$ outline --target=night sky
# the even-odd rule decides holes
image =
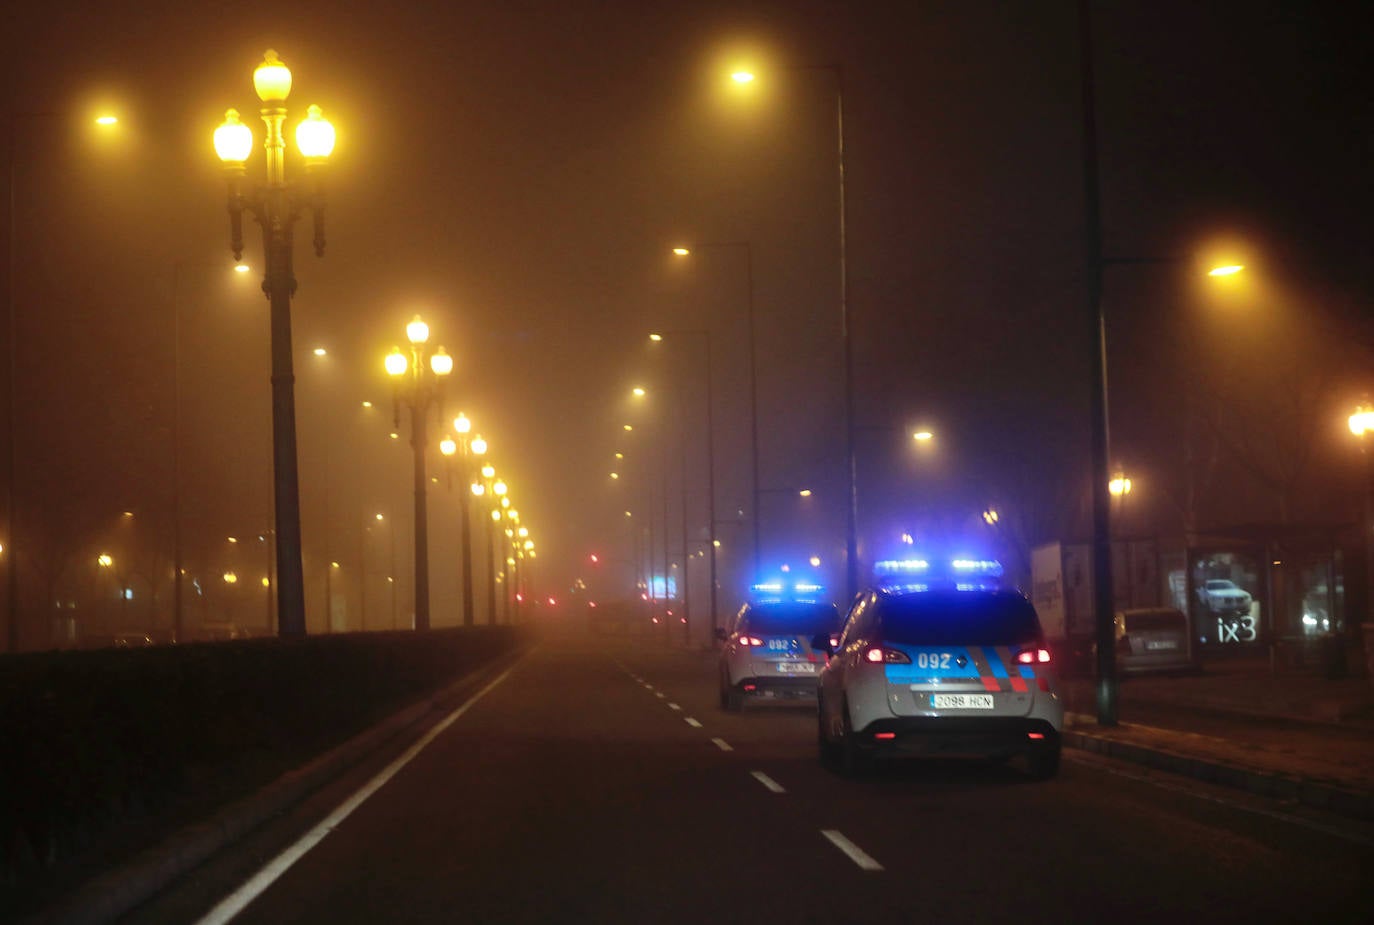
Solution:
[[[13,181],[18,526],[35,551],[26,597],[90,552],[136,528],[146,573],[167,569],[174,383],[180,382],[183,528],[190,558],[216,571],[226,535],[256,535],[271,523],[269,336],[258,228],[245,224],[250,279],[231,275],[224,186],[209,138],[230,105],[262,136],[250,74],[269,46],[293,69],[290,127],[316,102],[340,132],[329,175],[328,250],[321,261],[310,252],[308,219],[297,231],[294,332],[307,594],[322,595],[322,562],[385,554],[386,538],[360,534],[373,511],[395,511],[400,575],[409,563],[410,448],[389,438],[392,398],[380,361],[417,311],[457,361],[444,412],[472,416],[540,547],[536,585],[561,595],[595,550],[610,561],[634,554],[623,511],[662,503],[661,457],[668,456],[671,546],[680,547],[681,461],[685,459],[689,545],[705,535],[704,360],[698,339],[648,347],[652,329],[711,332],[718,520],[728,607],[745,581],[751,527],[746,250],[752,260],[763,560],[794,562],[817,551],[830,584],[842,585],[845,499],[835,94],[842,67],[861,546],[867,559],[895,549],[904,530],[932,543],[973,536],[992,545],[1086,535],[1089,337],[1084,268],[1083,119],[1077,3],[359,2],[328,3],[48,3],[5,14]],[[1173,263],[1110,266],[1105,275],[1114,460],[1139,486],[1120,522],[1127,532],[1178,534],[1188,514],[1198,526],[1273,520],[1350,521],[1359,509],[1359,454],[1343,424],[1370,380],[1372,15],[1349,4],[1093,3],[1104,254],[1117,258],[1184,257]],[[437,454],[431,462],[435,625],[455,623],[452,496]],[[1247,264],[1244,285],[1221,294],[1198,273],[1222,256]],[[1008,512],[1003,537],[976,534],[987,505]],[[97,135],[89,117],[102,105],[122,115],[116,131]],[[746,65],[760,76],[745,94],[729,92],[728,72]],[[670,246],[745,243],[673,260]],[[647,406],[630,407],[629,388],[650,388]],[[616,451],[627,453],[624,479],[610,481]],[[911,443],[916,425],[936,433],[929,447]]]

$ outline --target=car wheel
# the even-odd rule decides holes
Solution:
[[[1049,780],[1057,774],[1060,765],[1061,745],[1057,739],[1051,743],[1047,741],[1031,747],[1026,754],[1027,771],[1031,778],[1038,781]]]
[[[744,704],[744,696],[742,692],[736,689],[732,688],[727,691],[727,700],[726,709],[731,712],[742,712]]]
[[[830,741],[827,735],[823,697],[818,697],[817,728],[817,748],[819,761],[823,767],[834,769],[838,764],[838,747]]]
[[[839,762],[841,773],[847,777],[856,777],[870,769],[872,757],[858,744],[858,737],[852,727],[847,702],[842,711],[842,721],[843,731],[839,749]]]
[[[742,710],[744,697],[743,692],[731,685],[727,674],[722,673],[720,690],[721,708],[728,712],[738,712]]]

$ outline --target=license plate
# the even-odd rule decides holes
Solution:
[[[816,670],[815,664],[807,662],[779,662],[776,669],[781,673],[791,673],[814,674]]]
[[[1175,650],[1179,647],[1177,641],[1170,640],[1164,641],[1146,641],[1145,649],[1153,651],[1158,650]]]
[[[990,710],[994,708],[994,699],[992,694],[932,694],[932,706],[936,709],[963,709]]]

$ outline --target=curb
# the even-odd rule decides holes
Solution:
[[[1062,743],[1071,747],[1271,798],[1290,800],[1312,807],[1359,819],[1374,820],[1374,793],[1353,790],[1281,773],[1255,770],[1225,762],[1167,750],[1073,729],[1065,729],[1061,734]]]
[[[493,667],[487,664],[469,672],[441,690],[401,710],[300,767],[286,772],[266,787],[225,806],[203,822],[191,824],[123,864],[88,881],[68,897],[21,920],[30,925],[94,925],[115,920],[162,891],[177,880],[272,817],[281,814],[339,776],[392,739],[425,720],[429,713],[441,718],[445,702]]]

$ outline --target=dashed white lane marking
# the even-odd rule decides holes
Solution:
[[[692,717],[685,717],[685,722],[690,726],[697,728],[702,728],[702,725],[699,721]]]
[[[837,830],[827,829],[820,831],[822,835],[838,848],[860,868],[869,871],[884,871],[883,866]]]
[[[219,903],[198,921],[196,925],[221,925],[230,921],[302,857],[336,828],[356,809],[385,784],[438,736],[463,715],[479,700],[506,679],[514,669],[512,665],[432,728],[420,739],[338,807],[325,819],[262,868],[249,880]]]
[[[711,742],[717,746],[722,751],[726,752],[733,751],[733,748],[726,742],[722,738],[711,738]]]
[[[655,692],[655,696],[660,699],[664,699],[666,695],[660,691]]]
[[[680,711],[681,707],[677,703],[669,702],[667,705],[669,708],[675,711]]]
[[[786,793],[785,788],[765,773],[761,771],[752,771],[751,776],[762,784],[765,788],[774,793]]]
[[[653,685],[646,683],[644,683],[644,687],[648,690],[654,690],[654,689]]]

